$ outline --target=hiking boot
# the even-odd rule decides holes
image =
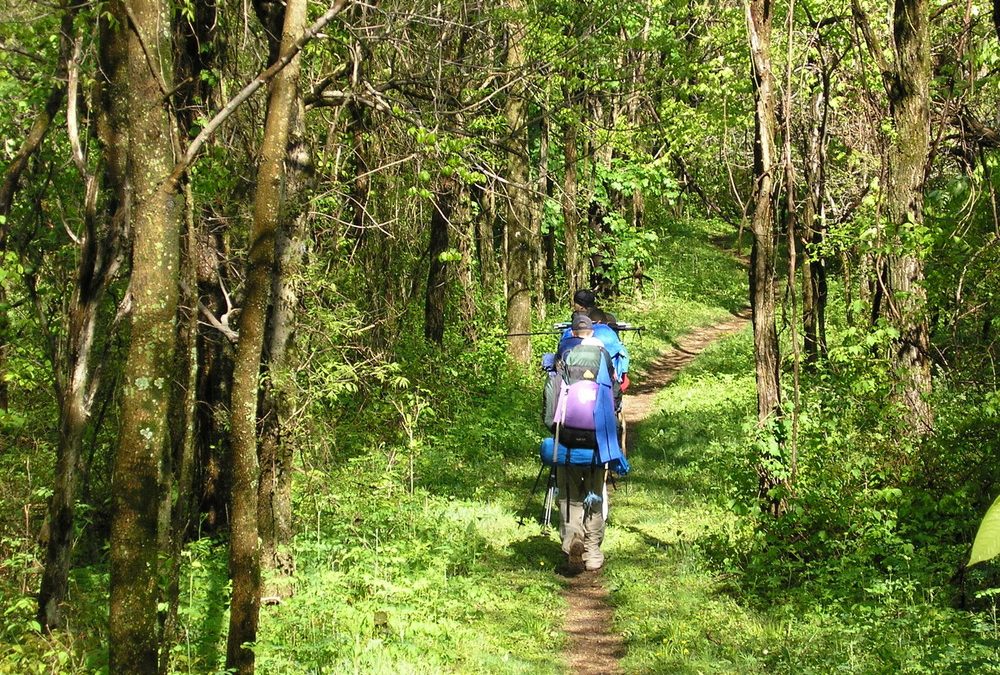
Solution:
[[[593,561],[587,561],[584,566],[587,572],[594,572],[598,571],[603,568],[604,564],[603,560],[599,562]]]
[[[579,537],[575,538],[571,544],[568,556],[568,564],[569,568],[578,571],[584,568],[583,554],[584,552],[584,543]]]

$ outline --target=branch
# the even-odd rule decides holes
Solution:
[[[298,53],[309,42],[334,18],[343,10],[350,0],[338,0],[313,24],[312,24],[285,54],[281,55],[276,62],[263,71],[231,99],[205,126],[191,143],[183,157],[174,167],[162,187],[170,191],[174,190],[183,174],[196,158],[202,147],[215,132],[235,111],[243,103],[278,74]]]
[[[4,173],[0,189],[0,216],[5,217],[9,215],[20,178],[26,167],[31,156],[37,151],[46,135],[66,93],[66,86],[63,81],[70,56],[70,37],[73,31],[73,23],[80,5],[65,5],[60,28],[60,52],[56,75],[57,83],[51,90],[44,107],[37,117],[26,135],[23,143]],[[4,248],[9,226],[9,222],[0,222],[0,249]]]
[[[851,0],[852,12],[856,22],[861,30],[869,52],[875,60],[880,72],[886,92],[891,95],[891,86],[890,79],[895,72],[887,62],[874,37],[867,15],[862,7],[859,0]]]
[[[186,282],[181,281],[179,285],[182,290],[196,300],[198,311],[207,319],[206,323],[216,329],[234,344],[238,343],[239,334],[228,325],[228,319],[229,312],[224,316],[223,320],[218,319],[207,306],[204,305]]]

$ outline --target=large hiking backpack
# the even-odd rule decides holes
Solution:
[[[578,448],[597,448],[597,427],[595,414],[600,388],[598,377],[603,363],[604,367],[610,367],[609,356],[602,346],[584,343],[576,346],[565,352],[549,375],[544,391],[545,415],[544,421],[549,430],[558,436],[560,444]]]

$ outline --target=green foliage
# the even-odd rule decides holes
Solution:
[[[997,499],[984,516],[976,535],[969,562],[969,566],[995,558],[1000,552],[1000,498]]]

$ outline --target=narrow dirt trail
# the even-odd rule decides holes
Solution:
[[[590,675],[597,675],[622,673],[619,662],[626,652],[622,635],[613,631],[613,610],[608,601],[608,590],[604,584],[602,575],[599,571],[582,573],[569,578],[563,594],[567,604],[567,613],[564,625],[567,641],[564,653],[569,672]],[[750,320],[750,310],[745,310],[726,321],[697,329],[681,338],[676,347],[663,353],[641,372],[634,375],[637,382],[625,396],[623,407],[628,428],[644,420],[654,409],[654,399],[657,393],[673,380],[681,369],[692,361],[711,343],[723,336],[741,330]],[[634,434],[627,437],[627,445],[634,448],[635,440]]]

